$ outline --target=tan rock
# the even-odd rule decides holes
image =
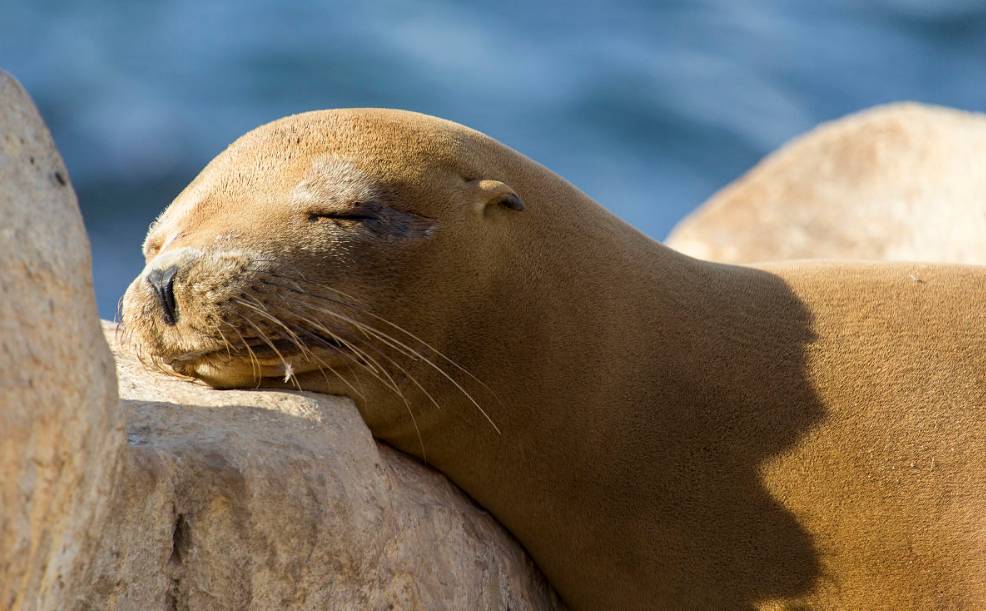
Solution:
[[[909,103],[882,106],[823,125],[774,152],[744,176],[722,190],[676,227],[665,243],[695,257],[731,262],[807,258],[908,260],[977,263],[986,261],[986,115]]]
[[[69,177],[45,126],[28,96],[13,78],[0,71],[0,323],[0,578],[0,609],[67,608],[88,579],[88,560],[102,528],[109,483],[124,436],[118,417],[116,382],[111,355],[100,331],[92,284],[89,245]]]
[[[129,355],[116,352],[121,396],[128,423],[129,450],[116,486],[111,525],[103,531],[103,545],[94,561],[95,580],[84,602],[93,608],[144,609],[385,609],[548,609],[558,606],[557,599],[520,547],[499,525],[438,473],[374,441],[351,401],[326,395],[273,391],[220,391],[147,371]]]

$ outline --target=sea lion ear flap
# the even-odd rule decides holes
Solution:
[[[487,179],[469,181],[475,192],[475,208],[479,213],[484,214],[491,208],[498,207],[516,211],[522,211],[526,208],[518,194],[508,185],[500,181]]]

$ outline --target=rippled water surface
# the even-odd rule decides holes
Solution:
[[[142,265],[139,248],[146,226],[210,158],[241,133],[279,116],[311,109],[347,106],[401,107],[446,117],[480,129],[549,166],[651,237],[662,239],[677,220],[784,141],[823,121],[878,103],[907,98],[986,112],[986,2],[951,0],[872,0],[868,2],[738,2],[731,0],[602,3],[470,2],[357,2],[197,1],[143,2],[17,0],[0,5],[0,66],[15,74],[30,90],[49,123],[69,167],[93,242],[96,289],[102,316],[111,318],[118,297]]]

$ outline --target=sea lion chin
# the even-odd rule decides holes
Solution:
[[[351,396],[376,437],[437,467],[515,534],[569,605],[581,609],[816,606],[842,608],[968,606],[983,603],[986,558],[986,380],[982,375],[986,328],[979,310],[986,279],[979,267],[803,263],[742,267],[700,262],[663,247],[624,224],[560,177],[478,132],[443,120],[403,111],[338,109],[287,117],[246,134],[210,163],[151,227],[143,249],[148,263],[124,296],[122,329],[137,353],[150,365],[220,387],[285,386]]]

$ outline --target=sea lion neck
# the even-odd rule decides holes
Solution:
[[[802,567],[769,585],[777,592],[794,592],[812,580],[814,564],[804,534],[790,517],[762,497],[754,472],[764,457],[781,452],[820,417],[821,410],[804,378],[803,347],[812,340],[811,317],[781,279],[765,271],[703,262],[681,255],[654,242],[599,209],[585,208],[588,217],[567,216],[551,228],[553,241],[497,286],[490,298],[511,308],[458,322],[485,348],[471,364],[499,395],[500,401],[484,403],[501,432],[493,432],[476,418],[465,422],[444,413],[422,424],[430,462],[491,511],[527,546],[548,576],[562,591],[583,593],[579,598],[609,605],[620,598],[599,598],[618,573],[678,572],[667,565],[675,558],[702,563],[698,543],[684,544],[683,552],[665,556],[659,547],[696,534],[721,541],[710,548],[741,549],[758,544]],[[681,507],[701,507],[701,496],[715,486],[735,495],[727,512],[739,523],[757,522],[775,530],[758,542],[738,542],[739,535],[712,525],[695,524],[696,516],[680,516]],[[607,543],[642,536],[655,544],[627,567],[627,553],[606,549]],[[600,522],[592,500],[603,491],[613,501],[608,520]],[[597,559],[583,574],[570,570],[573,556]],[[580,240],[580,256],[573,261],[568,238]],[[655,492],[643,496],[634,491],[645,481]],[[767,561],[756,560],[750,566],[751,575]],[[580,227],[577,236],[562,228]],[[414,453],[413,442],[399,446]],[[730,478],[750,484],[738,487]]]
[[[693,259],[665,247],[626,227],[609,255],[603,247],[589,250],[574,269],[567,260],[551,261],[551,251],[543,253],[534,280],[525,277],[518,285],[500,283],[491,299],[510,303],[510,308],[494,317],[484,310],[482,319],[466,317],[461,324],[473,330],[470,340],[489,332],[483,356],[473,364],[509,406],[490,404],[491,415],[502,430],[500,443],[506,447],[519,431],[527,439],[543,424],[545,436],[586,427],[583,437],[625,434],[625,426],[613,415],[627,412],[601,409],[591,417],[569,411],[569,406],[595,401],[601,406],[617,399],[606,395],[615,387],[624,387],[618,402],[636,401],[638,412],[659,411],[664,404],[690,405],[697,410],[732,410],[751,401],[747,388],[768,369],[785,371],[791,380],[801,371],[804,347],[812,341],[811,316],[780,276],[754,268],[717,264]],[[447,459],[449,473],[469,467],[471,476],[481,479],[503,458],[499,449],[485,468],[469,432],[445,437],[470,458],[465,462],[456,454]],[[633,398],[634,380],[660,378],[657,392]],[[429,461],[441,461],[441,453],[436,451]],[[599,246],[598,234],[590,241]]]

